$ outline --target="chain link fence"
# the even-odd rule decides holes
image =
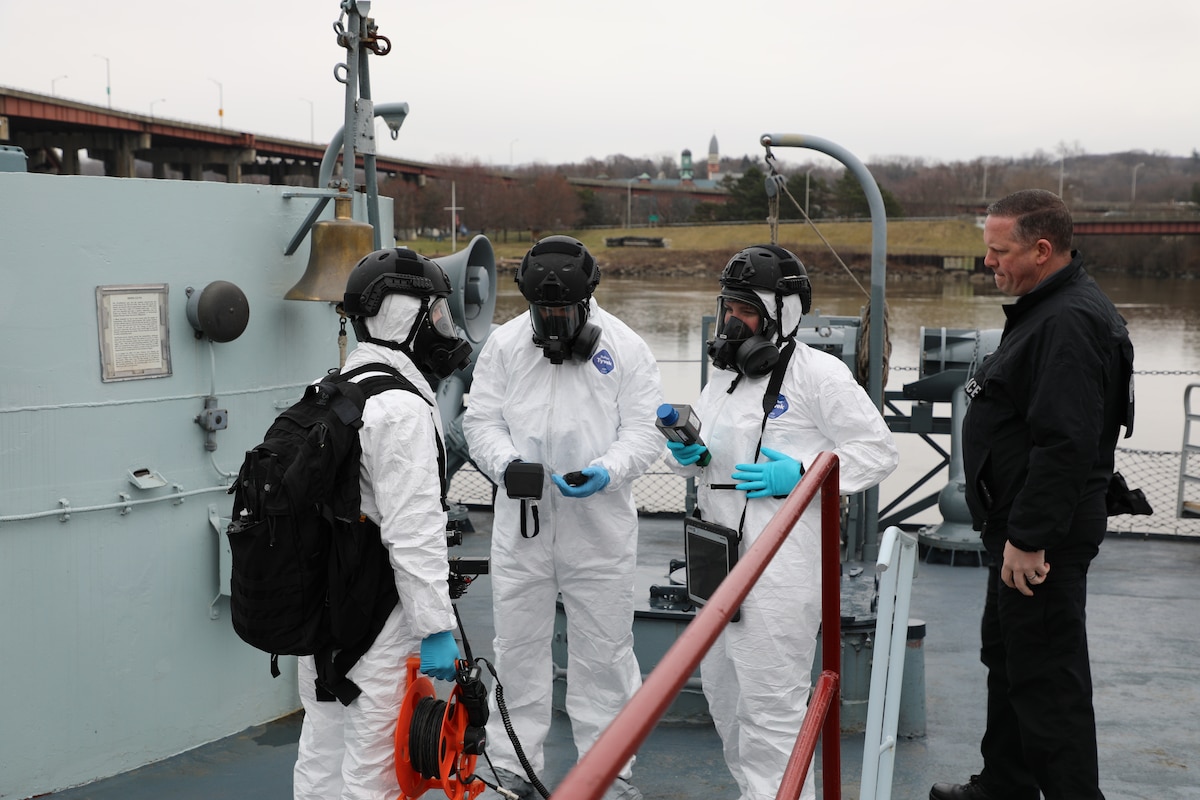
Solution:
[[[1200,539],[1200,519],[1176,518],[1178,480],[1181,456],[1179,452],[1118,449],[1116,455],[1116,467],[1131,488],[1143,490],[1154,513],[1150,515],[1120,515],[1109,518],[1109,530],[1117,534]],[[685,514],[687,506],[687,480],[671,472],[661,459],[634,482],[634,496],[640,514]],[[493,484],[471,465],[467,464],[455,473],[450,483],[448,500],[468,506],[491,507],[493,500]]]
[[[661,458],[641,476],[634,480],[634,495],[639,514],[685,514],[687,505],[687,480],[671,472]],[[448,494],[448,501],[469,506],[491,507],[493,500],[493,484],[469,463],[458,470],[451,479]]]

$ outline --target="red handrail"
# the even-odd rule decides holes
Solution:
[[[737,609],[817,493],[821,493],[822,600],[822,642],[823,670],[777,795],[777,800],[794,800],[799,796],[821,729],[825,744],[823,751],[823,797],[828,800],[840,799],[840,684],[841,656],[840,562],[840,507],[838,458],[827,451],[818,455],[762,533],[647,677],[640,689],[559,785],[552,796],[580,800],[598,800],[616,778],[622,766],[636,753]]]

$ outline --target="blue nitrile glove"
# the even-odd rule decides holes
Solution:
[[[420,650],[420,673],[450,682],[456,678],[456,672],[455,661],[460,658],[459,650],[452,631],[447,630],[427,636],[422,640]]]
[[[668,440],[666,444],[671,454],[677,462],[684,466],[693,465],[702,457],[706,450],[705,446],[699,443],[694,443],[686,445],[678,442]]]
[[[578,486],[571,486],[561,475],[552,474],[551,479],[559,489],[562,494],[567,497],[582,498],[590,496],[601,490],[608,485],[610,478],[609,472],[603,467],[598,465],[584,468],[581,473],[587,480]]]
[[[761,463],[736,465],[736,469],[731,475],[732,480],[739,481],[735,488],[747,492],[747,498],[779,497],[788,495],[800,480],[804,473],[803,464],[786,454],[764,447],[759,452],[771,460]]]

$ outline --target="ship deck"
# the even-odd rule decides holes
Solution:
[[[1200,684],[1194,673],[1200,661],[1200,548],[1195,540],[1110,536],[1094,563],[1089,580],[1089,631],[1098,725],[1102,788],[1108,798],[1200,798],[1200,751],[1196,713],[1200,706]],[[987,571],[960,556],[952,566],[935,555],[919,562],[913,584],[912,617],[925,621],[926,631],[920,654],[924,675],[924,735],[898,741],[891,797],[923,799],[934,781],[964,780],[981,767],[978,744],[984,723],[984,669],[978,659],[978,626]],[[289,797],[301,716],[296,713],[136,770],[49,795],[57,800],[243,800],[284,800]],[[737,791],[723,763],[719,741],[710,723],[661,723],[639,751],[633,779],[648,800],[682,800],[686,798],[736,798]],[[638,572],[666,581],[668,559],[681,557],[679,517],[647,516],[641,519]],[[491,658],[490,579],[482,575],[457,602],[474,655]],[[556,711],[546,755],[545,783],[552,788],[575,762],[566,715]],[[843,797],[858,797],[864,736],[847,732],[841,739]],[[486,555],[490,538],[490,512],[471,510],[474,528],[451,555]],[[820,781],[820,753],[813,764]]]

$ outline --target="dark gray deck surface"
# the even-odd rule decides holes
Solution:
[[[1200,798],[1200,552],[1200,542],[1109,537],[1090,574],[1089,627],[1099,731],[1102,787],[1108,799]],[[922,800],[933,781],[963,780],[981,767],[977,748],[984,721],[984,671],[977,658],[979,622],[986,572],[978,567],[921,562],[913,588],[912,616],[926,621],[923,657],[925,680],[926,736],[899,742],[892,797]],[[51,795],[57,800],[285,800],[291,796],[291,771],[299,728],[298,713],[135,771]],[[634,779],[648,800],[737,798],[711,725],[660,725],[639,753]],[[665,576],[668,559],[681,556],[679,519],[648,517],[642,519],[639,566]],[[475,656],[491,656],[490,581],[482,576],[458,602]],[[557,713],[547,749],[547,786],[553,786],[573,764],[575,755],[565,716]],[[843,797],[858,797],[863,735],[842,736]],[[486,555],[491,514],[472,510],[471,519],[476,528],[451,555]]]

